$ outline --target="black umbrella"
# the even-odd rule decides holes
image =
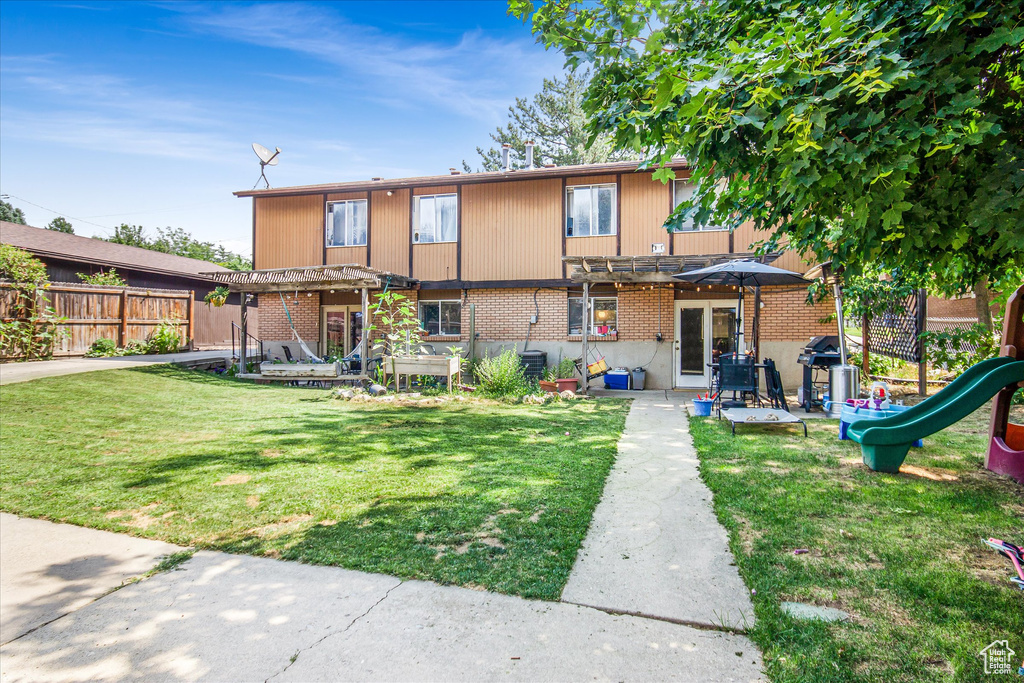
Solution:
[[[737,285],[739,289],[739,300],[737,311],[735,350],[739,352],[739,340],[742,329],[740,314],[742,307],[744,286],[784,285],[791,284],[806,284],[810,282],[799,274],[751,260],[734,260],[697,270],[674,275],[674,278],[694,283]]]

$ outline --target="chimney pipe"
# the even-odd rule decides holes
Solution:
[[[532,140],[525,143],[526,169],[530,170],[534,168],[534,143]]]
[[[510,171],[510,159],[509,157],[511,144],[507,143],[502,144],[501,156],[501,160],[502,166],[504,171]]]

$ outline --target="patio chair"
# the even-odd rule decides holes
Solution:
[[[750,355],[723,354],[719,361],[719,385],[716,399],[719,419],[721,415],[724,392],[732,392],[733,398],[726,407],[746,407],[746,395],[750,394],[755,401],[757,400],[757,383],[754,357]]]

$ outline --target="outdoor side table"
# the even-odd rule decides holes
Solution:
[[[735,431],[737,424],[747,424],[770,425],[799,423],[803,426],[805,437],[807,436],[807,426],[803,420],[786,411],[766,408],[742,409],[723,409],[721,415],[730,421],[732,428],[732,433],[735,437]]]

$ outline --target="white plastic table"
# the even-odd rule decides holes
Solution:
[[[784,410],[779,409],[759,408],[748,409],[733,408],[721,410],[721,415],[730,421],[732,428],[732,434],[735,435],[736,424],[753,424],[766,425],[800,423],[803,427],[806,438],[807,436],[807,426],[803,420]]]

